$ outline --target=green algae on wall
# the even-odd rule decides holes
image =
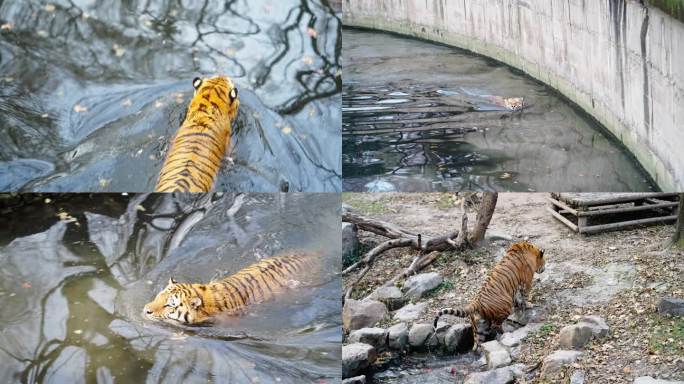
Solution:
[[[684,0],[647,0],[650,4],[660,9],[679,20],[684,22]]]

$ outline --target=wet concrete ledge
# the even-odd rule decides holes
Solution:
[[[460,47],[495,59],[517,68],[554,88],[577,104],[611,131],[634,155],[663,191],[684,191],[684,24],[646,1],[628,0],[343,0],[343,24],[394,32]]]

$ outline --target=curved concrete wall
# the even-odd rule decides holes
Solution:
[[[656,8],[635,0],[343,0],[343,21],[345,25],[391,31],[457,46],[498,60],[520,69],[556,89],[573,101],[603,124],[628,148],[664,191],[684,191],[684,24]]]

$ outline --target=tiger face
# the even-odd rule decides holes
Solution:
[[[238,94],[238,90],[230,78],[226,76],[218,76],[211,78],[204,78],[197,77],[193,80],[194,96],[190,106],[189,111],[200,111],[214,115],[220,114],[222,118],[226,118],[233,121],[237,114],[239,105]]]
[[[522,97],[515,97],[511,98],[504,98],[504,106],[510,110],[513,111],[519,111],[523,109],[524,105],[524,98]]]
[[[532,245],[533,250],[531,254],[534,259],[534,264],[535,262],[536,268],[535,269],[536,273],[540,273],[544,272],[545,268],[544,250]]]
[[[153,301],[145,305],[143,311],[143,315],[150,320],[187,325],[205,322],[210,318],[202,311],[203,303],[203,299],[198,294],[198,290],[190,284],[179,284],[172,277],[165,288],[157,295]]]

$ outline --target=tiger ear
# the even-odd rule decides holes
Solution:
[[[229,94],[231,101],[235,100],[237,98],[238,92],[238,91],[236,87],[233,87]]]
[[[192,83],[195,90],[198,90],[202,83],[202,79],[199,77],[195,77],[197,78],[194,78]]]
[[[171,277],[168,282],[168,285],[172,285],[177,283],[177,281],[172,277]]]
[[[198,297],[194,297],[190,299],[190,305],[195,309],[199,308],[202,304],[202,299]]]

